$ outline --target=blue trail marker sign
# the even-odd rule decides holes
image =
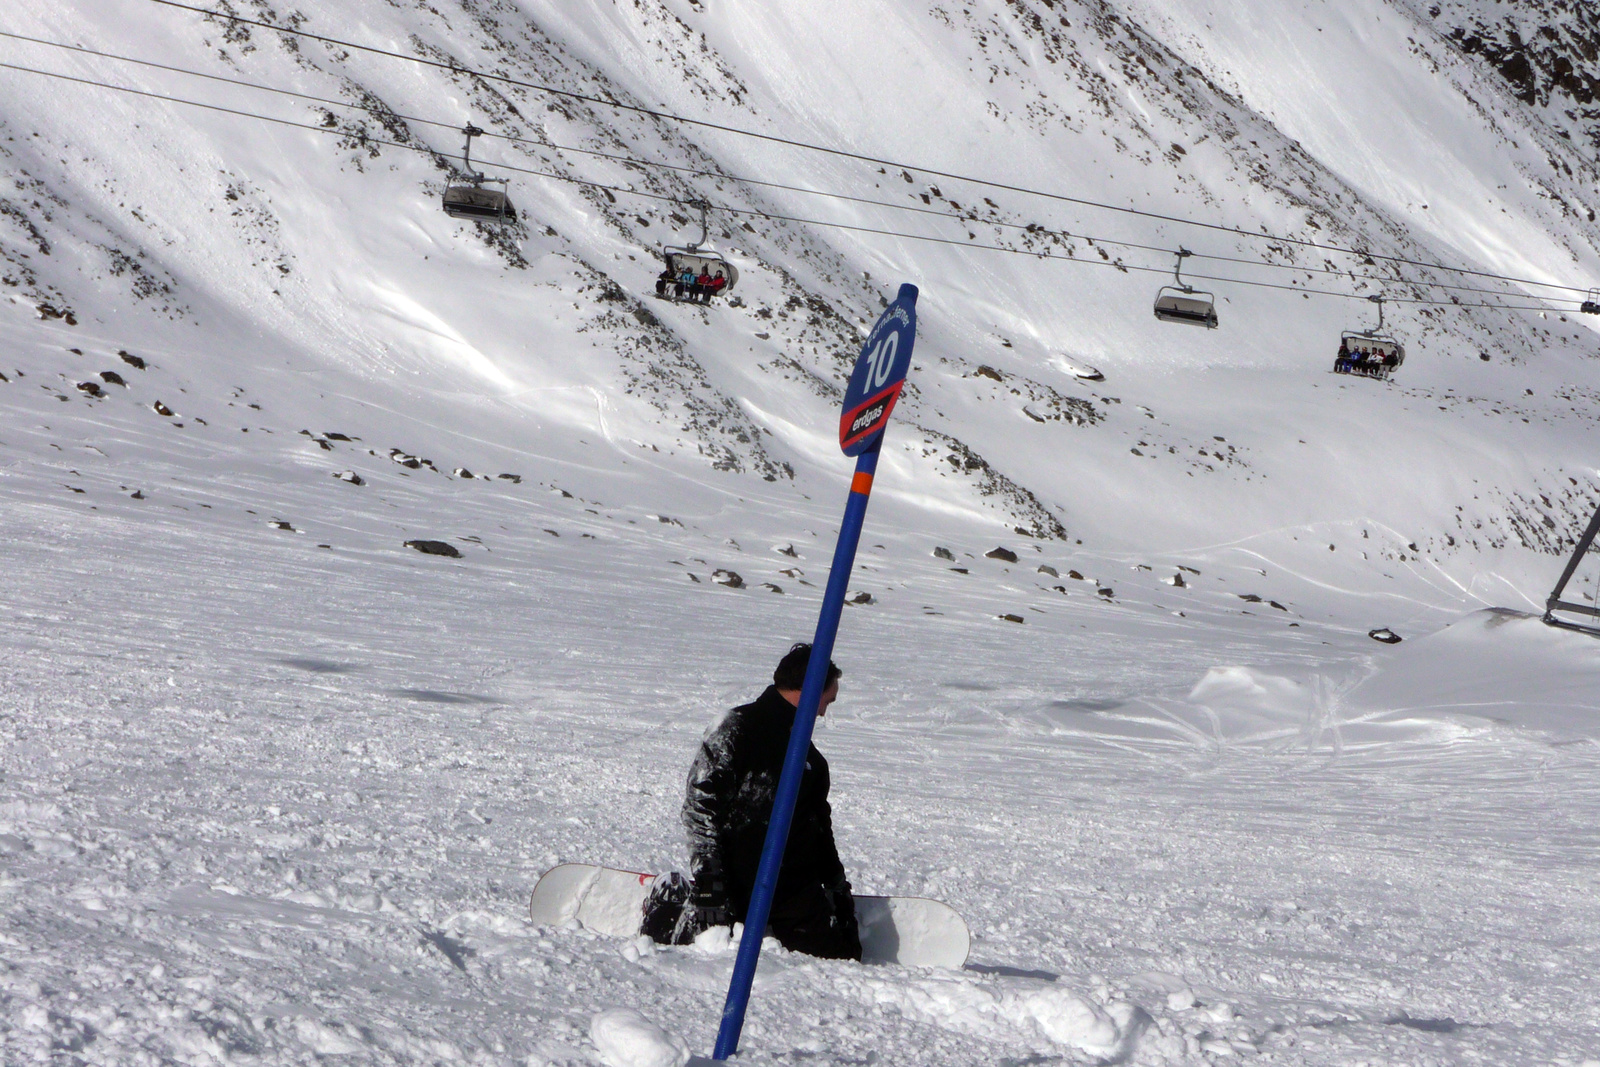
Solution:
[[[846,391],[840,423],[840,442],[843,452],[857,460],[781,775],[735,963],[714,1054],[715,1060],[726,1060],[736,1052],[821,697],[863,524],[884,432],[910,366],[916,331],[916,286],[904,283],[863,344]]]

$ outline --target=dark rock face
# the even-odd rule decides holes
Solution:
[[[125,363],[139,370],[145,370],[147,367],[146,359],[130,353],[125,350],[119,350],[118,355]]]
[[[1015,552],[1002,546],[991,550],[985,553],[985,558],[995,559],[1010,563],[1014,563],[1018,562],[1018,557]]]
[[[424,554],[435,555],[450,558],[461,558],[461,552],[448,542],[433,540],[414,539],[404,542],[405,547],[413,548]]]
[[[98,374],[104,383],[126,387],[126,382],[116,371],[103,371]]]
[[[173,411],[157,399],[152,405],[153,409],[156,413],[165,417],[172,417]]]
[[[1013,613],[1008,613],[997,616],[1001,620],[1019,624],[1025,623],[1024,617]]]
[[[1394,644],[1402,642],[1402,638],[1391,630],[1385,627],[1383,628],[1377,628],[1369,631],[1368,636],[1374,640],[1388,644]]]
[[[99,397],[104,395],[104,391],[99,383],[91,381],[78,382],[76,388],[86,394],[93,397]]]
[[[954,552],[947,548],[940,546],[936,546],[932,552],[934,557],[954,562],[956,558]]]
[[[730,570],[724,569],[715,569],[712,574],[712,580],[717,583],[734,589],[743,588],[745,583],[740,575]]]
[[[1463,54],[1484,61],[1508,83],[1516,97],[1528,105],[1561,111],[1594,146],[1600,149],[1600,7],[1591,0],[1506,0],[1491,6],[1465,0],[1436,0],[1427,11],[1437,29]]]

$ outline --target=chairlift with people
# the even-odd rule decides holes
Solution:
[[[1189,324],[1214,329],[1219,325],[1213,294],[1196,290],[1181,279],[1182,260],[1194,254],[1185,248],[1179,247],[1174,273],[1175,285],[1162,287],[1158,292],[1154,305],[1154,315],[1161,321]]]
[[[1581,304],[1579,312],[1600,315],[1600,289],[1590,289]]]
[[[676,302],[687,301],[708,304],[712,297],[730,292],[738,282],[738,271],[708,240],[708,202],[699,199],[688,206],[698,208],[700,216],[700,240],[687,245],[664,245],[661,251],[664,267],[656,282],[656,297]]]
[[[1383,379],[1404,362],[1404,347],[1394,336],[1384,333],[1384,295],[1378,294],[1366,298],[1377,305],[1379,314],[1378,326],[1372,331],[1347,331],[1341,334],[1340,347],[1333,367],[1334,373],[1353,374]]]
[[[443,195],[443,209],[449,216],[499,224],[516,223],[516,212],[508,197],[508,179],[488,178],[482,173],[473,170],[470,160],[471,139],[485,132],[469,123],[463,130],[465,141],[463,163],[470,185],[462,184],[448,185]],[[484,187],[493,184],[502,185],[500,190]]]

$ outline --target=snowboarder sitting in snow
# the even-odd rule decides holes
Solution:
[[[811,648],[803,643],[794,645],[775,669],[772,683],[756,701],[733,709],[705,738],[690,771],[682,815],[690,843],[692,886],[676,874],[658,880],[645,907],[643,930],[661,943],[687,944],[702,930],[743,920],[751,896]],[[861,959],[861,949],[852,893],[834,841],[828,796],[830,783],[828,763],[813,745],[809,750],[770,915],[768,931],[788,949],[826,958]],[[818,711],[820,718],[837,696],[840,669],[831,661]]]

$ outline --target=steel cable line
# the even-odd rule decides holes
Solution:
[[[1065,239],[1078,238],[1091,244],[1170,254],[1169,248],[1045,227],[1041,225],[983,219],[974,212],[965,214],[909,204],[894,203],[825,190],[809,188],[614,153],[487,131],[482,136],[521,145],[531,145],[559,152],[586,155],[634,166],[660,169],[700,177],[712,177],[744,184],[893,210]],[[458,130],[454,124],[400,113],[384,107],[327,98],[242,79],[227,77],[137,58],[0,30],[0,37],[198,78],[263,91],[332,107],[363,112],[377,118],[394,117],[411,124]],[[1403,278],[1382,278],[1339,269],[1192,252],[1194,259],[1311,274],[1331,275],[1382,286],[1401,285],[1512,298],[1526,295],[1467,285]]]
[[[1118,271],[1167,275],[1170,268],[1127,264],[1118,261],[1086,259],[1000,245],[801,217],[753,209],[716,205],[716,209],[726,214],[775,221],[987,251],[992,251],[1074,264],[1113,268]],[[15,64],[0,62],[0,68],[200,109],[326,135],[352,136],[349,131],[256,113],[195,100]],[[678,205],[684,203],[681,197],[648,192],[510,164],[485,164],[499,170],[562,181],[591,188]],[[1347,299],[1367,299],[1359,294],[1229,277],[1193,274],[1192,279],[1236,285]],[[1420,298],[1392,297],[1387,302],[1428,306],[1537,311],[1559,310],[1545,305],[1516,305],[1493,302],[1471,303]],[[442,154],[428,146],[405,143],[362,134],[362,143],[393,147],[438,158]],[[936,211],[941,217],[964,221],[955,216]]]
[[[173,0],[147,0],[155,4],[376,55],[405,61],[612,109],[886,167],[897,168],[947,180],[966,182],[984,187],[1187,226],[1327,252],[1420,267],[1503,282],[1584,293],[1586,288],[1445,265],[1302,239],[1275,235],[1122,206],[921,166],[692,117],[475,69],[464,65],[405,54]]]

